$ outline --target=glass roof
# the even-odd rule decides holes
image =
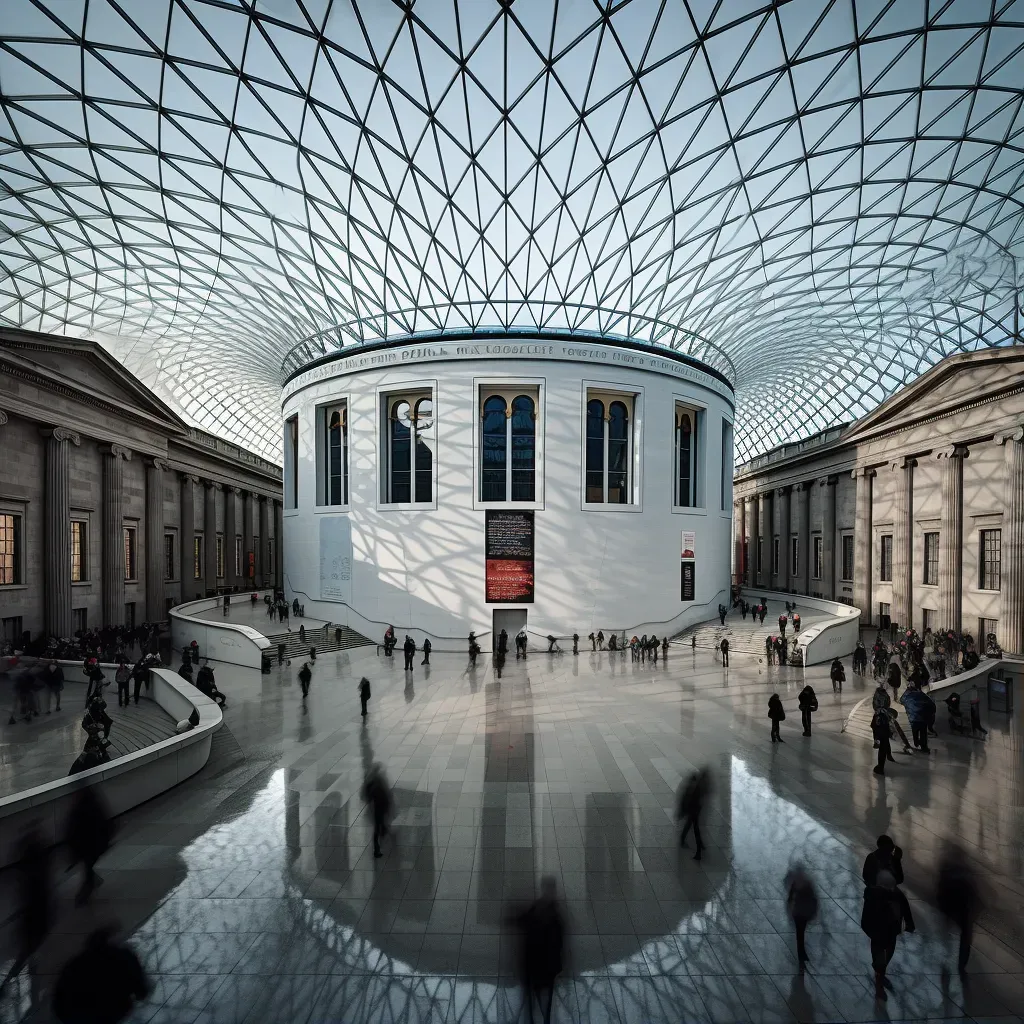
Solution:
[[[947,353],[1010,343],[1017,334],[1024,249],[1024,0],[566,0],[5,0],[0,39],[0,323],[95,338],[196,423],[276,458],[280,448],[280,382],[299,364],[342,346],[423,331],[516,327],[600,332],[678,348],[724,368],[738,388],[738,459],[864,413]]]

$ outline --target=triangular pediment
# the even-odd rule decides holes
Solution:
[[[65,389],[81,391],[95,397],[103,398],[127,412],[132,412],[154,421],[173,434],[185,431],[186,426],[179,416],[95,342],[20,331],[0,331],[0,350],[6,358],[34,371],[39,377]]]
[[[949,357],[884,402],[854,425],[844,439],[846,443],[863,439],[865,436],[911,424],[922,418],[973,402],[995,399],[1000,393],[1024,385],[1024,348],[1015,346],[996,350],[986,350]]]

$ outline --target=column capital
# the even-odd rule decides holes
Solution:
[[[122,458],[126,461],[131,461],[133,454],[131,450],[126,447],[114,444],[100,446],[100,450],[101,454],[117,459]]]
[[[936,451],[935,456],[937,460],[954,459],[965,459],[969,457],[969,449],[964,445],[956,444],[952,444]]]
[[[809,492],[814,485],[815,481],[802,481],[793,485],[793,490],[802,493]]]
[[[145,464],[147,468],[151,468],[158,469],[162,471],[166,471],[170,469],[169,464],[164,460],[154,457],[150,457],[145,460]]]
[[[4,410],[0,409],[0,425],[6,424],[8,421],[8,414]]]
[[[875,477],[878,473],[874,467],[856,467],[851,473],[851,478],[855,479],[862,478],[870,479]]]
[[[893,461],[890,465],[890,469],[893,471],[912,469],[918,465],[918,461],[916,457],[907,456]]]
[[[1001,445],[1011,441],[1019,443],[1024,442],[1024,425],[1019,425],[1011,430],[996,435],[996,442]]]
[[[219,482],[215,480],[203,477],[201,481],[208,491],[217,489],[221,486]]]
[[[194,484],[199,483],[199,478],[197,475],[183,471],[178,471],[181,482],[184,483],[190,482]]]
[[[45,437],[60,441],[68,441],[77,447],[81,445],[81,439],[80,434],[63,427],[42,427],[39,432]]]
[[[243,493],[242,488],[236,486],[225,484],[224,486],[224,490],[226,494],[230,493],[236,495]]]
[[[779,496],[785,496],[791,493],[792,489],[792,485],[783,485],[775,488],[775,493]]]
[[[827,486],[834,487],[837,485],[839,477],[835,474],[832,474],[819,478],[817,482],[819,486],[823,487]]]

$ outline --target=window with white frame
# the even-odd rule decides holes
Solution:
[[[317,422],[318,444],[317,459],[319,478],[317,490],[317,504],[321,506],[347,506],[349,501],[348,418],[347,401],[342,400],[317,408]]]
[[[480,500],[484,502],[532,502],[536,500],[537,489],[536,482],[539,394],[538,387],[516,387],[483,385],[479,392],[480,444]]]
[[[73,583],[83,582],[89,579],[88,564],[87,533],[87,523],[82,520],[71,520],[71,579]]]
[[[680,402],[676,402],[674,424],[674,503],[676,507],[696,507],[702,504],[699,496],[698,475],[700,464],[700,446],[702,442],[700,426],[704,412]]]
[[[390,504],[415,504],[430,503],[433,499],[433,466],[435,435],[433,392],[429,389],[387,394],[383,399],[385,454],[382,502]]]
[[[591,504],[616,504],[623,505],[632,503],[632,461],[635,395],[610,393],[588,388],[586,405],[585,448],[585,502]]]

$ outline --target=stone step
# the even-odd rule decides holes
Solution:
[[[325,633],[324,629],[307,630],[305,642],[300,639],[300,633],[298,629],[266,635],[272,646],[270,654],[276,656],[278,644],[285,643],[285,656],[290,659],[307,656],[311,648],[315,647],[319,655],[373,644],[372,641],[348,627],[329,624]],[[335,641],[336,629],[341,628],[340,643]]]

